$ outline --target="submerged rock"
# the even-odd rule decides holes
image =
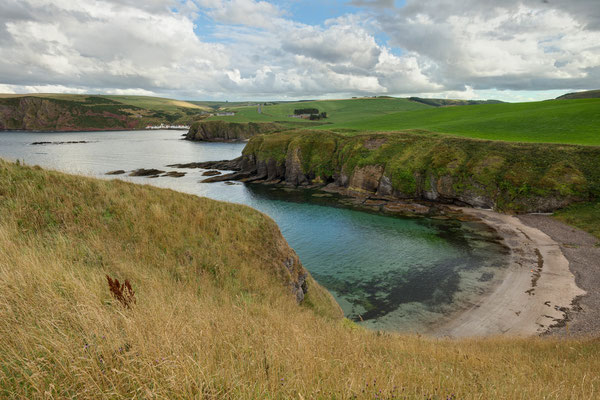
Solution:
[[[214,176],[221,175],[221,172],[216,170],[210,170],[205,172],[201,175],[206,176]]]
[[[107,175],[120,175],[125,174],[126,171],[122,170],[113,170],[115,171],[110,171],[105,174]]]
[[[168,172],[161,176],[165,177],[169,177],[178,178],[182,177],[186,175],[186,172],[175,171],[172,171]]]
[[[155,169],[145,169],[141,168],[143,169],[139,169],[132,171],[129,175],[129,176],[138,177],[157,177],[161,174],[165,173],[166,172],[161,170]]]

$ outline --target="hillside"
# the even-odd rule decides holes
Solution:
[[[356,99],[307,101],[303,102],[281,103],[262,107],[262,114],[258,113],[257,107],[232,107],[227,110],[235,112],[236,116],[226,117],[211,117],[215,119],[233,122],[276,122],[307,126],[312,126],[338,124],[352,124],[367,118],[377,117],[396,112],[405,112],[426,109],[431,107],[426,105],[399,98],[360,98]],[[319,121],[304,120],[289,117],[294,114],[294,109],[315,108],[322,112],[326,112],[328,117]]]
[[[494,104],[503,103],[502,101],[496,100],[460,100],[450,99],[428,98],[410,97],[409,100],[437,107],[458,106],[473,105],[490,104]]]
[[[396,131],[415,129],[474,138],[518,142],[555,143],[590,145],[600,145],[600,134],[597,128],[600,124],[600,99],[565,100],[519,103],[482,104],[457,107],[438,107],[404,99],[386,98],[374,98],[372,99],[328,100],[297,103],[289,103],[263,107],[262,114],[258,114],[256,107],[231,108],[237,115],[229,117],[215,117],[209,118],[231,122],[279,122],[290,126],[329,130],[351,135],[367,131]],[[287,117],[297,108],[315,107],[321,112],[327,112],[327,118],[316,121],[302,120]]]
[[[206,108],[186,102],[162,98],[139,96],[79,95],[63,94],[36,94],[34,95],[0,95],[0,130],[39,130],[62,131],[111,130],[132,129],[140,129],[149,124],[188,124],[201,117]]]
[[[347,191],[382,199],[415,199],[464,204],[513,212],[551,212],[570,204],[600,198],[600,171],[598,167],[599,147],[530,144],[475,140],[420,132],[357,135],[348,137],[330,132],[313,130],[285,132],[253,137],[244,150],[239,169],[243,170],[243,177],[270,181],[283,181],[290,185],[326,185],[330,189]]]
[[[581,99],[600,98],[600,90],[591,90],[589,91],[585,91],[570,93],[557,97],[557,100],[576,99]]]
[[[330,297],[308,277],[308,293],[300,306],[289,286],[303,271],[272,220],[247,207],[223,203],[152,187],[70,176],[0,161],[0,398],[244,398],[420,398],[443,399],[500,398],[593,398],[600,388],[600,342],[596,339],[526,339],[506,338],[451,340],[370,332],[340,318]],[[130,280],[136,301],[126,308],[110,294],[106,276]]]
[[[395,131],[409,129],[418,129],[473,138],[519,142],[558,143],[589,145],[600,146],[600,99],[583,99],[581,100],[561,100],[525,103],[516,103],[490,104],[465,107],[447,107],[416,111],[408,113],[396,113],[349,123],[336,124],[326,129],[362,131]]]

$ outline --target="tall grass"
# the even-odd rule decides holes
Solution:
[[[161,189],[71,176],[0,162],[0,398],[152,398],[261,399],[436,398],[526,399],[537,398],[596,398],[600,384],[599,339],[528,339],[504,338],[451,340],[370,332],[340,318],[330,296],[311,280],[305,305],[298,306],[286,283],[290,276],[282,261],[294,256],[271,220],[250,208],[218,202]],[[128,309],[111,295],[106,280],[106,275],[131,281],[137,302]]]

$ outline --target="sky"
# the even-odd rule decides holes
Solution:
[[[278,100],[340,98],[381,95],[405,97],[412,96],[469,99],[497,99],[507,101],[530,101],[554,98],[567,92],[600,88],[600,0],[175,0],[0,0],[0,93],[22,93],[49,92],[151,95],[191,100]]]

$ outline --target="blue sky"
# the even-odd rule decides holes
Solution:
[[[155,0],[144,2],[123,0],[5,0],[0,6],[0,92],[47,92],[143,94],[192,99],[266,100],[270,99],[331,98],[378,95],[484,99],[493,98],[508,101],[527,101],[553,98],[567,91],[595,89],[600,81],[600,11],[597,0],[502,0],[428,0],[355,0],[351,1],[331,0]]]

